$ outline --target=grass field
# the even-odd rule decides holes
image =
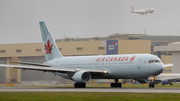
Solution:
[[[84,93],[78,92],[79,93],[75,92],[0,92],[0,101],[90,101],[94,100],[99,101],[179,101],[180,99],[180,94],[168,93],[93,93],[88,93],[82,92]]]
[[[85,92],[0,92],[0,101],[58,101],[89,101],[93,100],[100,101],[145,101],[176,101],[180,100],[180,94],[174,93],[114,93],[110,92],[104,93],[99,93],[91,92],[93,93]],[[126,88],[148,88],[148,87],[147,83],[146,85],[128,84],[130,85],[124,85],[121,87]],[[35,86],[27,86],[30,87],[60,87],[56,89],[58,89],[66,87],[70,87],[74,88],[73,85],[63,85],[53,86],[41,85],[37,85]],[[180,88],[180,84],[179,83],[175,83],[173,86],[167,85],[163,86],[160,84],[156,85],[156,88],[173,88],[177,87]],[[92,85],[87,85],[87,87],[93,87],[91,88],[100,87],[108,87],[109,89],[109,84],[94,84]],[[25,86],[21,86],[15,85],[15,87],[27,87]],[[1,87],[4,87],[2,84]],[[117,88],[120,89],[122,88]]]

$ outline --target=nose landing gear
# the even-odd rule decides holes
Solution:
[[[156,80],[156,77],[155,76],[151,76],[150,78],[151,82],[149,84],[149,88],[154,88],[155,84],[154,86],[154,80]]]
[[[149,84],[149,88],[154,88],[154,82],[150,82]]]
[[[121,88],[122,87],[122,83],[118,83],[118,79],[115,79],[115,83],[112,83],[110,84],[111,88],[119,88],[117,87]]]

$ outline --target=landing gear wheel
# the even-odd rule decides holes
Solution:
[[[112,89],[114,87],[114,83],[112,83],[110,85]]]
[[[76,88],[85,88],[86,86],[86,84],[84,83],[75,83],[74,86]]]
[[[149,83],[149,88],[154,88],[154,83],[152,82]]]
[[[111,88],[119,88],[117,87],[121,88],[122,87],[122,83],[112,83],[110,84]]]
[[[121,88],[122,87],[122,83],[118,83],[118,87]]]
[[[115,83],[112,83],[110,84],[111,88],[119,88],[117,87],[121,88],[122,87],[122,83],[118,83],[118,79],[115,79]]]

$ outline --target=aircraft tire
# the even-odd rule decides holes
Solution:
[[[114,87],[115,83],[112,83],[110,84],[111,88],[114,88],[115,86]]]
[[[154,88],[154,83],[150,82],[149,84],[149,88]]]
[[[154,83],[152,83],[152,88],[154,88]]]
[[[151,87],[151,83],[150,82],[148,86],[149,86],[150,89]]]
[[[121,88],[122,87],[122,83],[118,83],[118,87]]]
[[[86,86],[86,84],[84,83],[75,83],[74,86],[76,88],[85,88]]]
[[[75,83],[74,86],[76,88],[78,88],[78,83]]]
[[[111,88],[119,88],[117,87],[121,88],[122,87],[122,83],[112,83],[110,84]]]

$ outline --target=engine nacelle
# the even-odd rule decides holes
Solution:
[[[89,72],[83,71],[78,71],[80,72],[76,72],[73,76],[72,79],[77,83],[88,83],[91,79],[91,74]]]

